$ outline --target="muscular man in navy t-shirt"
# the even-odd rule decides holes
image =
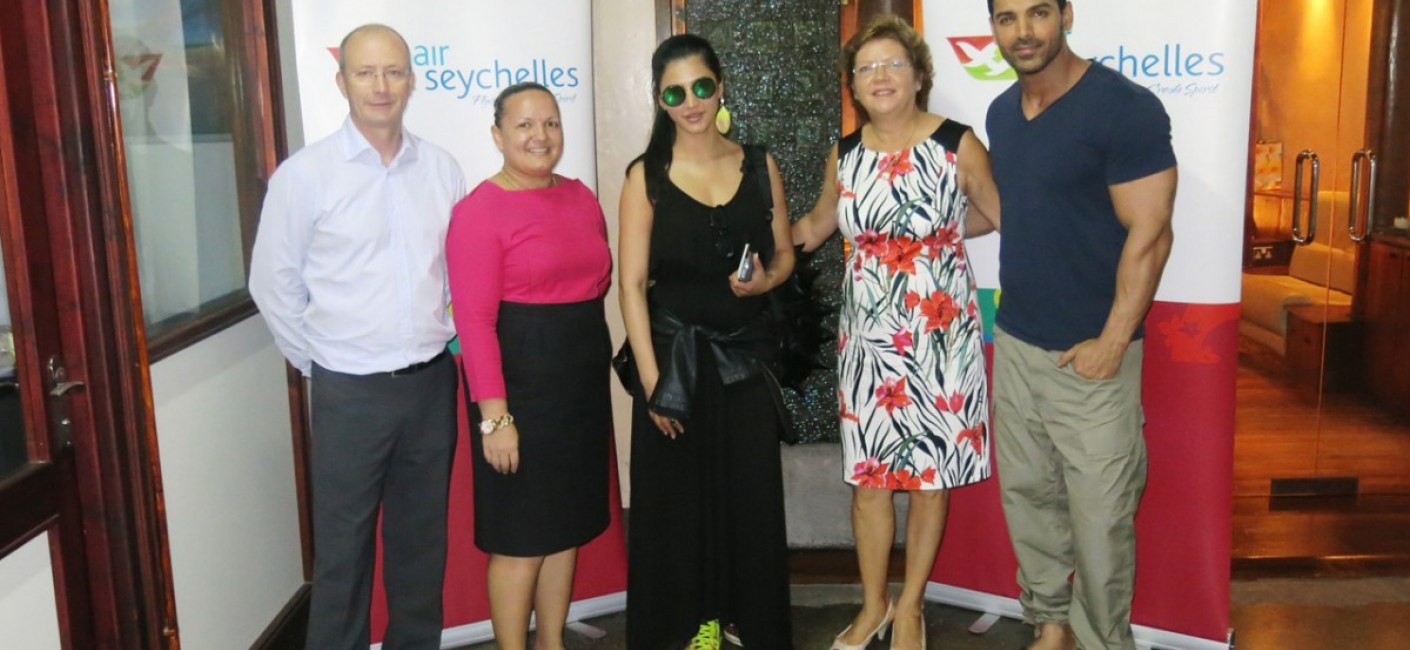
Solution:
[[[1074,16],[1066,0],[990,0],[991,25],[1003,56],[1018,73],[1020,81],[994,100],[987,117],[993,171],[1000,193],[1003,215],[994,378],[996,445],[1005,512],[1017,558],[1025,617],[1036,626],[1033,650],[1135,648],[1129,623],[1135,560],[1134,514],[1145,483],[1146,457],[1140,399],[1142,326],[1172,244],[1171,217],[1177,177],[1168,116],[1156,96],[1113,71],[1074,55],[1064,38]]]

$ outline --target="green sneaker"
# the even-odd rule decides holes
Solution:
[[[720,650],[721,646],[720,633],[720,628],[718,620],[711,620],[701,624],[698,631],[688,647],[688,650]]]

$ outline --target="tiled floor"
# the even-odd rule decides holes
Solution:
[[[1231,588],[1231,620],[1238,650],[1403,650],[1410,646],[1410,577],[1349,579],[1273,579],[1235,582]],[[799,650],[827,650],[834,634],[846,626],[854,612],[856,586],[800,585],[794,587],[795,647]],[[1030,638],[1031,630],[1014,620],[1002,619],[984,635],[972,635],[965,630],[979,614],[961,609],[932,604],[927,607],[928,632],[927,647],[931,650],[1018,650]],[[623,650],[625,617],[619,614],[588,621],[606,631],[607,637],[595,641],[570,632],[566,646],[571,650]],[[468,650],[488,650],[495,647],[491,642],[472,646]],[[871,650],[885,649],[887,644],[877,642]]]
[[[1290,650],[1402,650],[1410,646],[1410,577],[1347,579],[1281,579],[1238,581],[1232,585],[1231,624],[1235,630],[1237,647],[1241,650],[1283,649]]]
[[[800,650],[827,650],[836,634],[848,625],[854,613],[859,594],[856,585],[795,585],[793,589],[793,618],[795,649]],[[1031,629],[1014,620],[1000,620],[983,636],[969,634],[966,629],[979,614],[973,612],[932,603],[927,605],[926,616],[928,629],[927,648],[931,650],[985,650],[991,648],[1015,650],[1031,639]],[[625,615],[617,614],[588,621],[608,633],[606,637],[595,641],[570,632],[565,644],[571,650],[624,650]],[[492,642],[471,646],[468,650],[489,650],[496,647]],[[872,648],[887,648],[886,642],[873,642]],[[735,646],[724,645],[727,650]]]

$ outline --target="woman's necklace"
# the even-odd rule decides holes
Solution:
[[[901,146],[893,148],[884,145],[882,135],[879,129],[873,123],[873,130],[878,150],[887,153],[893,153],[910,148],[917,132],[923,120],[923,116],[918,116],[912,119],[912,126]]]
[[[530,188],[526,187],[520,183],[512,175],[501,169],[497,174],[500,177],[502,186],[510,190],[543,189],[555,187],[557,184],[557,176],[551,173],[547,185],[541,188]]]

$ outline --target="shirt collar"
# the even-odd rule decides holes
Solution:
[[[380,163],[380,156],[348,116],[339,131],[339,135],[346,160],[354,161],[364,157]],[[400,149],[388,167],[412,162],[416,160],[419,140],[407,130],[403,129]]]

